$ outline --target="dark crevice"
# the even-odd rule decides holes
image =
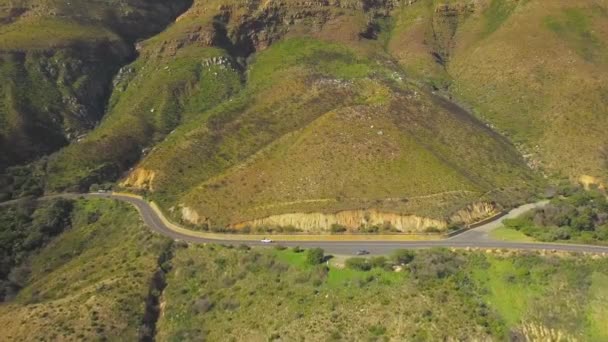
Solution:
[[[150,342],[155,341],[156,331],[156,325],[161,313],[160,302],[163,292],[166,286],[166,276],[172,267],[171,262],[174,255],[174,244],[171,240],[163,249],[157,260],[157,269],[154,273],[150,282],[148,294],[145,305],[145,310],[140,329],[139,341],[144,342]]]
[[[257,15],[243,18],[229,29],[231,18],[231,13],[227,10],[213,17],[213,26],[214,31],[213,45],[223,49],[228,53],[243,71],[246,69],[248,58],[256,52],[269,46],[275,41],[281,38],[288,28],[285,22],[285,14],[283,10],[277,9],[268,9]]]
[[[233,33],[234,38],[231,39],[230,34],[226,27],[231,15],[227,13],[215,16],[213,21],[214,35],[213,45],[214,45],[223,49],[231,56],[242,71],[246,68],[246,59],[252,54],[256,52],[256,47],[250,35],[255,32],[253,27],[243,29],[244,23],[237,31]]]
[[[364,31],[359,33],[359,36],[364,39],[372,40],[376,40],[381,30],[381,29],[380,25],[376,22],[374,21],[370,21],[372,22],[369,22]]]

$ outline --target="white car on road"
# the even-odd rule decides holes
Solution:
[[[259,240],[263,243],[272,243],[273,241],[273,240],[266,238],[261,239],[263,240]]]

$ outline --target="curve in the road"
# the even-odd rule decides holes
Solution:
[[[324,249],[327,253],[347,255],[355,253],[359,250],[366,250],[373,254],[387,254],[398,249],[417,249],[437,247],[461,248],[502,249],[533,250],[543,250],[567,252],[596,253],[608,253],[608,247],[604,246],[569,244],[508,242],[492,240],[487,233],[494,228],[499,227],[503,219],[517,216],[526,211],[542,205],[547,202],[538,202],[540,203],[529,204],[513,209],[506,215],[496,220],[448,239],[429,241],[306,241],[274,241],[285,246],[299,246],[305,248],[319,247]],[[266,245],[262,242],[249,239],[229,239],[227,235],[209,234],[201,237],[202,233],[185,229],[170,223],[158,210],[154,208],[146,201],[139,197],[112,193],[104,194],[89,194],[85,196],[110,198],[130,203],[137,208],[145,224],[155,231],[173,239],[194,243],[246,244],[251,246]]]
[[[328,253],[348,255],[353,254],[360,250],[366,250],[372,254],[387,254],[398,249],[418,249],[438,247],[457,248],[501,249],[534,250],[604,254],[608,254],[608,246],[586,245],[574,244],[509,242],[493,240],[488,233],[501,225],[502,220],[518,216],[527,211],[545,204],[547,202],[539,202],[521,206],[512,210],[507,214],[483,225],[447,239],[418,241],[387,241],[377,240],[382,236],[369,236],[370,240],[348,241],[332,241],[327,237],[320,237],[316,240],[304,239],[300,241],[292,239],[288,241],[275,241],[275,243],[287,246],[299,246],[305,248],[321,247]],[[193,231],[174,224],[164,217],[160,210],[140,197],[126,194],[108,193],[94,193],[92,194],[60,194],[43,197],[39,199],[50,199],[59,197],[72,198],[77,198],[81,196],[111,198],[132,204],[139,212],[145,224],[149,226],[152,230],[173,239],[194,243],[245,244],[252,246],[268,245],[256,240],[252,240],[253,236],[245,238],[241,235],[219,234],[211,234]],[[15,200],[0,203],[0,206],[16,204],[20,200]]]

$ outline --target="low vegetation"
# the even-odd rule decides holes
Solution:
[[[501,340],[514,337],[531,340],[560,338],[599,341],[608,338],[604,324],[607,293],[602,285],[608,277],[606,260],[576,255],[541,256],[533,253],[503,252],[456,252],[444,249],[414,251],[398,250],[391,255],[349,258],[326,256],[322,249],[283,248],[251,248],[247,246],[193,245],[172,242],[152,234],[142,224],[135,210],[119,202],[99,199],[89,200],[43,202],[19,217],[19,207],[3,208],[2,221],[23,227],[31,226],[58,233],[39,248],[13,263],[22,271],[22,286],[15,297],[0,305],[1,340],[63,339],[155,339],[159,341],[210,340],[234,340],[251,341],[312,339],[317,340],[440,340],[449,338]]]
[[[71,222],[72,201],[59,199],[43,203],[38,203],[34,201],[26,201],[14,206],[0,207],[0,301],[6,297],[11,298],[26,284],[30,271],[25,263],[27,259],[64,230],[70,228]]]
[[[336,259],[328,266],[310,261],[311,252],[294,249],[248,249],[209,245],[205,246],[183,246],[177,249],[163,298],[165,303],[164,310],[159,322],[157,340],[162,341],[193,340],[204,338],[209,341],[222,340],[253,341],[279,340],[441,340],[449,338],[502,340],[512,338],[535,340],[561,337],[570,339],[599,340],[607,337],[600,314],[607,303],[600,281],[608,276],[607,262],[580,256],[558,256],[542,257],[535,254],[505,253],[452,252],[448,250],[398,251],[388,257]]]
[[[77,200],[73,202],[58,201],[42,202],[33,208],[21,206],[2,209],[0,228],[10,227],[2,231],[3,275],[7,260],[4,251],[9,253],[12,269],[9,275],[11,298],[0,305],[0,340],[8,341],[55,340],[134,340],[147,336],[154,331],[154,319],[151,325],[145,317],[154,317],[154,296],[158,296],[160,270],[170,269],[170,259],[162,256],[170,255],[171,241],[152,234],[142,223],[137,212],[127,204],[105,200]]]
[[[54,152],[71,142],[76,142],[97,124],[103,115],[112,84],[112,78],[122,66],[135,56],[134,42],[158,32],[188,7],[190,0],[174,1],[170,4],[137,0],[92,2],[83,0],[57,1],[34,0],[23,2],[3,1],[0,13],[0,76],[3,81],[0,87],[1,96],[0,103],[0,173],[8,166],[26,163]]]
[[[505,228],[518,231],[537,240],[551,242],[555,241],[566,242],[591,243],[608,244],[608,201],[604,193],[596,190],[587,191],[581,188],[574,187],[563,191],[547,205],[514,219],[504,220]]]

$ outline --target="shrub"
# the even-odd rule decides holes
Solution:
[[[345,226],[338,224],[335,223],[330,226],[330,232],[333,233],[342,233],[348,230],[347,229]]]
[[[280,227],[279,231],[287,233],[293,233],[301,231],[296,227],[292,225],[287,225],[289,226]]]
[[[397,264],[400,265],[404,265],[408,264],[413,260],[415,255],[414,252],[413,252],[409,250],[401,249],[393,252],[392,256],[392,260]]]
[[[582,231],[588,231],[593,230],[594,226],[593,221],[593,214],[590,208],[586,208],[578,213],[578,215],[571,219],[571,227],[577,230]]]
[[[71,201],[63,199],[59,199],[51,202],[51,204],[45,207],[40,208],[34,212],[32,225],[33,224],[34,228],[47,234],[52,236],[61,232],[65,227],[69,225],[70,215],[73,205]]]
[[[384,335],[386,333],[386,329],[384,326],[380,325],[374,325],[369,328],[369,332],[373,335],[378,336]]]
[[[460,256],[445,249],[434,249],[430,250],[420,251],[413,260],[409,263],[409,267],[412,274],[416,279],[427,281],[430,280],[446,278],[456,273],[464,262]]]
[[[369,262],[373,268],[384,268],[387,263],[387,258],[383,256],[378,256],[376,257],[372,257],[369,261]]]
[[[198,314],[202,314],[207,312],[211,310],[213,308],[214,304],[208,297],[204,297],[195,301],[193,305],[193,311]]]
[[[353,257],[355,258],[351,258],[347,259],[345,263],[346,267],[356,270],[364,271],[368,271],[371,270],[372,266],[368,261],[367,259],[358,257]]]
[[[438,228],[434,226],[432,226],[425,228],[424,232],[425,231],[427,233],[439,233],[441,230]]]
[[[311,248],[313,249],[308,249],[306,253],[307,253],[306,257],[308,264],[312,265],[316,265],[322,263],[324,260],[324,253],[323,249],[319,248]]]
[[[20,288],[26,285],[27,281],[29,278],[31,271],[27,265],[23,265],[13,268],[8,276],[8,280],[14,285],[19,288]]]
[[[453,223],[449,225],[447,229],[452,232],[453,231],[457,231],[463,228],[461,225],[456,223]]]
[[[369,226],[362,226],[361,229],[364,233],[377,233],[380,231],[380,227],[376,225],[373,225]]]
[[[571,238],[570,229],[567,227],[561,227],[554,230],[554,235],[556,240],[567,240]]]
[[[249,246],[245,244],[240,244],[238,247],[239,250],[247,251],[251,249],[250,246]]]

